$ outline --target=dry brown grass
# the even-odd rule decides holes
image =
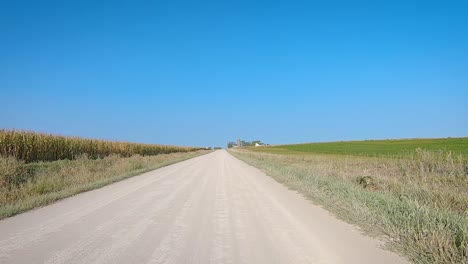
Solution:
[[[49,162],[25,163],[13,157],[0,157],[0,219],[40,206],[48,204],[56,200],[67,197],[85,191],[97,188],[135,175],[207,153],[207,151],[195,151],[197,152],[164,154],[153,156],[144,156],[136,155],[129,157],[121,157],[117,155],[113,155],[100,159],[89,159],[85,154],[74,160],[64,160]]]

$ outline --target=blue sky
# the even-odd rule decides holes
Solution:
[[[227,141],[239,138],[276,144],[285,143],[362,139],[468,136],[468,1],[174,1],[0,1],[0,127],[114,140],[199,146],[225,146]]]

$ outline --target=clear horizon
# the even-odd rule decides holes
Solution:
[[[66,3],[51,1],[16,1],[0,3],[0,83],[2,107],[0,114],[0,128],[25,130],[63,135],[121,141],[174,145],[222,147],[238,138],[250,141],[259,140],[271,144],[378,139],[467,137],[468,132],[468,3],[461,1],[383,1],[376,3],[357,1],[272,2],[189,2],[177,1],[151,3],[144,1],[120,1],[112,5],[95,2]]]

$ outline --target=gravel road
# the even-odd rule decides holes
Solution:
[[[83,193],[42,208],[0,221],[0,263],[268,263],[406,263],[403,259],[393,253],[381,249],[381,242],[364,236],[354,227],[335,218],[323,209],[311,203],[295,192],[289,190],[260,171],[238,160],[223,150],[215,152],[153,171],[92,191]]]

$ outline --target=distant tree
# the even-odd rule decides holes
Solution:
[[[256,141],[252,141],[252,145],[255,146],[257,144],[263,145],[262,144],[260,140],[254,140]]]
[[[227,147],[230,148],[231,148],[237,145],[235,142],[228,142]]]
[[[241,146],[252,146],[252,142],[242,140],[241,142]]]

